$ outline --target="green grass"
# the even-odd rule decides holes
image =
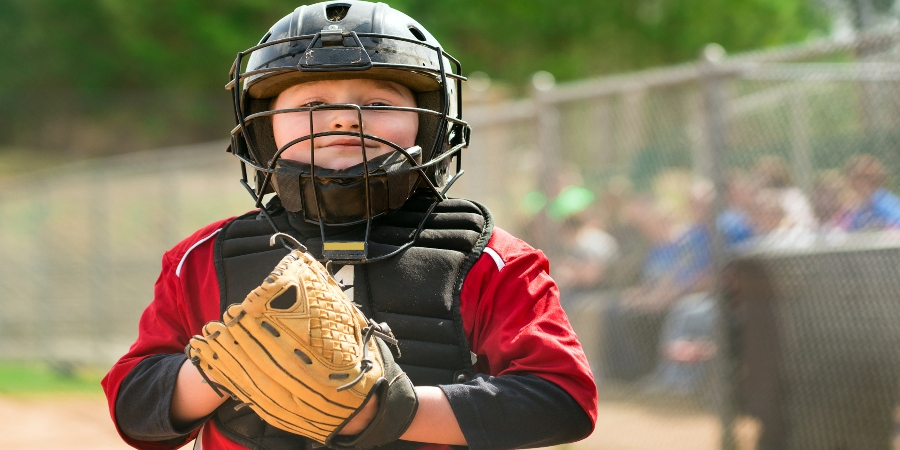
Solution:
[[[102,395],[102,391],[99,383],[104,374],[103,370],[97,368],[77,367],[66,365],[52,365],[47,363],[29,362],[0,362],[0,395],[18,395],[67,394],[91,394]]]

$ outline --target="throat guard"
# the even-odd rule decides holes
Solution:
[[[392,153],[370,159],[367,164],[359,164],[346,169],[336,170],[322,168],[289,160],[279,160],[276,166],[273,181],[276,191],[286,193],[280,197],[284,209],[297,214],[305,221],[319,225],[320,220],[326,224],[338,223],[351,225],[365,221],[368,217],[378,217],[386,212],[399,209],[407,199],[418,180],[410,160],[404,154]],[[415,147],[408,152],[416,163],[421,162],[421,149]]]

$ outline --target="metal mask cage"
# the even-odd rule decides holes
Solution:
[[[319,33],[264,42],[237,55],[229,75],[231,79],[226,88],[232,91],[236,124],[232,132],[231,150],[241,161],[242,183],[254,198],[256,205],[268,217],[263,201],[263,195],[272,188],[272,179],[281,153],[295,144],[318,137],[337,135],[358,136],[362,155],[366,210],[365,219],[328,225],[352,225],[366,221],[366,243],[372,220],[376,217],[371,208],[371,188],[369,179],[374,169],[369,167],[365,147],[366,138],[387,145],[404,156],[410,164],[410,171],[417,171],[418,183],[433,193],[436,200],[418,228],[412,240],[390,254],[373,259],[367,257],[365,249],[360,253],[340,254],[347,257],[327,258],[352,263],[368,262],[389,257],[412,245],[423,228],[425,221],[438,202],[446,198],[446,192],[462,173],[460,151],[468,145],[470,131],[467,123],[461,119],[461,83],[465,78],[460,75],[461,64],[438,46],[401,37],[374,33],[337,32],[325,30]],[[322,79],[347,78],[370,78],[391,80],[394,75],[405,72],[417,78],[434,77],[436,90],[440,95],[439,110],[420,107],[364,106],[349,104],[329,104],[306,107],[248,112],[248,98],[254,84],[277,77],[287,77],[295,83]],[[405,149],[394,143],[363,132],[363,113],[367,110],[389,110],[416,113],[437,121],[436,132],[429,151],[422,149],[421,164]],[[297,138],[285,144],[265,161],[258,142],[250,138],[249,127],[254,120],[269,120],[274,114],[305,112],[309,114],[311,134]],[[433,52],[437,67],[386,62],[356,57],[374,50],[364,47],[362,38],[374,43],[395,40]],[[314,133],[314,110],[356,109],[360,132],[334,131]],[[311,65],[309,54],[329,45],[346,57],[349,50],[356,62],[348,64],[331,64],[328,58]],[[310,142],[310,166],[315,195],[318,220],[323,239],[326,222],[322,219],[320,193],[317,186],[314,144]],[[455,173],[443,183],[431,178],[441,164],[446,165],[453,156],[457,157]],[[255,52],[273,50],[277,45],[289,52],[271,52],[271,57],[242,72],[237,69],[252,63]],[[262,179],[251,189],[246,166],[250,165]],[[451,100],[447,83],[454,82],[455,103],[451,112]],[[452,64],[453,72],[447,72],[447,63]],[[388,76],[378,70],[395,71]],[[342,76],[320,76],[335,73]]]
[[[361,106],[353,104],[325,104],[311,107],[290,108],[264,111],[244,117],[244,126],[237,126],[232,131],[232,139],[241,138],[244,133],[245,127],[254,120],[271,117],[277,114],[308,112],[310,121],[310,129],[314,129],[313,111],[326,110],[351,109],[356,110],[358,115],[357,120],[360,125],[360,132],[344,131],[334,131],[320,132],[300,137],[290,141],[276,150],[272,157],[263,163],[247,155],[236,154],[243,162],[259,172],[266,173],[266,177],[273,172],[282,153],[295,144],[321,137],[337,135],[346,135],[359,137],[361,141],[363,159],[367,160],[364,148],[364,138],[388,145],[408,158],[413,166],[411,170],[420,171],[429,189],[438,194],[439,186],[429,180],[424,171],[447,159],[456,155],[467,145],[467,138],[463,140],[426,162],[420,163],[413,160],[404,148],[392,142],[364,132],[362,111],[394,111],[414,113],[441,117],[441,113],[422,108],[387,106]],[[461,120],[447,117],[446,121],[451,123],[455,126],[468,127],[467,123]],[[314,149],[311,154],[314,158]]]

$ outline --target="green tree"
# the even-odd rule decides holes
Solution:
[[[0,59],[0,101],[9,106],[0,112],[0,121],[16,125],[49,119],[47,112],[65,103],[78,104],[76,116],[102,124],[112,115],[122,120],[119,109],[132,108],[130,117],[144,118],[145,127],[129,133],[148,136],[143,145],[218,137],[230,115],[221,112],[228,99],[222,88],[227,81],[227,72],[236,53],[255,44],[270,25],[299,5],[297,1],[279,0],[0,0]],[[805,40],[813,32],[824,32],[828,19],[813,0],[542,0],[511,1],[483,0],[388,0],[391,5],[420,20],[462,64],[465,73],[482,70],[494,78],[520,87],[534,71],[547,70],[563,81],[693,60],[705,43],[717,42],[733,53]],[[35,142],[27,127],[11,126],[17,129],[0,137],[0,146],[16,141]],[[178,102],[181,114],[166,118],[167,103]],[[223,100],[211,102],[212,94]],[[206,126],[208,131],[192,132]]]

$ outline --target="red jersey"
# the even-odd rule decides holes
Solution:
[[[557,286],[549,275],[549,262],[543,254],[496,226],[486,248],[465,279],[460,296],[461,317],[471,351],[477,355],[474,372],[499,377],[515,374],[533,375],[554,384],[569,394],[589,418],[592,429],[597,417],[597,390],[585,355],[560,305]],[[135,448],[154,449],[175,449],[199,435],[203,447],[209,449],[245,449],[222,435],[211,420],[176,444],[136,440],[124,433],[116,420],[115,408],[120,386],[135,366],[149,356],[182,353],[191,336],[199,333],[206,322],[221,319],[219,286],[214,261],[214,244],[217,234],[233,218],[213,223],[199,230],[164,254],[161,273],[155,285],[153,300],[141,316],[137,339],[128,352],[112,368],[102,382],[113,419],[123,439]],[[425,445],[423,449],[450,448],[442,445]]]

